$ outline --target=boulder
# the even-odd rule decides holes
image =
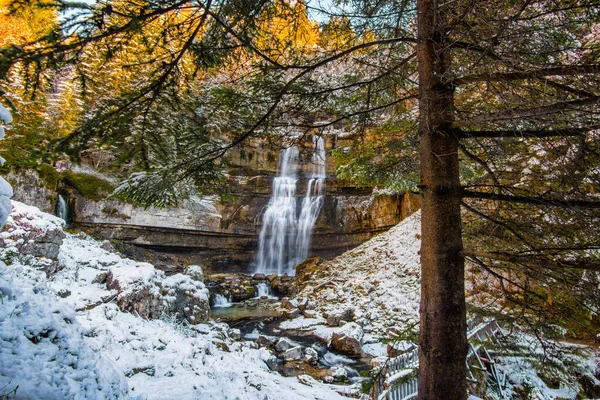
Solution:
[[[298,360],[302,359],[303,355],[303,350],[302,346],[296,346],[291,348],[290,348],[283,352],[282,357],[285,361],[289,361]]]
[[[318,363],[319,357],[318,352],[312,348],[305,348],[303,360],[307,363],[311,365],[315,365]]]
[[[296,284],[294,279],[285,274],[281,276],[275,276],[271,281],[270,276],[268,278],[271,282],[272,291],[275,295],[280,296],[293,296],[297,293],[297,289]]]
[[[279,352],[283,352],[289,349],[297,346],[297,343],[296,343],[289,339],[284,337],[283,337],[278,340],[276,346],[275,344],[275,349]]]
[[[333,379],[330,381],[337,382],[346,382],[348,379],[348,374],[346,370],[342,367],[336,366],[335,367],[331,367],[328,371],[328,376],[329,376]]]
[[[63,220],[43,213],[38,208],[15,202],[15,206],[11,213],[3,230],[3,235],[0,241],[2,247],[16,249],[16,252],[7,252],[6,256],[10,258],[14,257],[24,264],[31,265],[44,270],[48,278],[62,268],[58,263],[58,254],[63,241],[66,236],[62,229],[64,224]]]
[[[349,322],[339,329],[333,332],[332,336],[331,345],[332,348],[343,353],[356,355],[360,354],[364,333],[361,327],[357,324],[353,322]]]
[[[194,279],[191,276],[182,274],[176,274],[157,283],[161,288],[161,292],[163,295],[164,311],[169,314],[175,316],[178,321],[185,321],[191,324],[196,324],[200,322],[208,320],[210,311],[209,298],[209,293],[202,282]]]
[[[277,337],[268,336],[264,335],[259,335],[256,341],[259,346],[262,347],[266,347],[268,348],[274,346],[277,341]]]
[[[158,318],[161,314],[163,308],[161,295],[154,281],[160,277],[160,276],[151,264],[145,263],[139,263],[129,266],[125,266],[111,269],[107,275],[107,288],[118,292],[116,299],[118,307],[122,311],[138,314],[140,317],[150,319]]]

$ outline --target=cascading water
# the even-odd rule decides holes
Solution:
[[[59,194],[57,203],[56,208],[56,216],[62,219],[66,222],[67,222],[68,214],[67,204],[63,196]]]
[[[267,282],[261,282],[257,284],[257,295],[254,299],[259,299],[265,297],[269,298],[270,299],[278,299],[277,297],[272,295],[271,289],[271,285]]]
[[[232,304],[231,300],[220,294],[216,294],[214,298],[214,303],[213,307],[218,308],[227,308],[232,306]]]
[[[281,274],[295,275],[295,266],[307,258],[313,228],[323,203],[323,193],[326,175],[325,169],[326,161],[326,155],[323,138],[313,137],[314,151],[312,157],[313,172],[307,184],[306,194],[303,199],[299,213],[297,211],[296,200],[297,172],[299,160],[299,147],[293,146],[282,151],[279,164],[279,175],[273,179],[273,193],[264,215],[262,228],[259,238],[259,246],[257,258],[257,272],[267,274]]]

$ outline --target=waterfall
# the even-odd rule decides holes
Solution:
[[[213,307],[218,308],[227,308],[232,306],[232,304],[231,300],[220,294],[215,294],[214,299],[214,303]]]
[[[313,137],[312,172],[307,184],[306,192],[298,213],[296,200],[297,174],[299,159],[299,150],[295,145],[281,151],[278,173],[273,182],[273,193],[264,214],[262,227],[259,238],[259,246],[257,258],[257,272],[267,274],[283,274],[294,275],[296,265],[305,260],[308,254],[312,232],[323,202],[323,193],[326,174],[325,170],[326,156],[323,138]]]
[[[56,208],[56,216],[62,219],[67,223],[68,213],[67,205],[66,201],[63,196],[59,194],[57,203]]]
[[[270,284],[267,282],[259,282],[257,285],[257,295],[254,299],[259,299],[266,296],[270,299],[278,299],[277,297],[272,295],[271,288]]]

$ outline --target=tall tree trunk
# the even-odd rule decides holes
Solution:
[[[436,10],[437,0],[417,0],[418,22],[419,93],[420,109],[419,125],[421,166],[421,194],[422,218],[420,333],[419,338],[419,399],[428,400],[442,399],[457,400],[466,398],[466,376],[465,361],[468,345],[466,335],[466,312],[464,290],[464,261],[461,230],[458,138],[452,133],[453,111],[453,89],[442,81],[451,64],[444,24],[445,14]]]

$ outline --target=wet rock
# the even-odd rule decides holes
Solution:
[[[357,324],[353,322],[349,322],[339,329],[333,332],[332,336],[331,347],[339,351],[344,353],[357,355],[360,354],[364,333],[361,327]]]
[[[297,289],[296,284],[294,279],[285,274],[281,276],[275,276],[274,280],[268,279],[271,281],[271,285],[273,293],[278,296],[293,296],[297,293]]]
[[[215,275],[207,276],[204,279],[205,284],[211,288],[211,295],[220,294],[228,298],[231,297],[231,301],[236,302],[241,302],[251,299],[256,296],[256,287],[250,275],[244,274],[219,274]]]
[[[267,280],[267,276],[265,274],[259,273],[257,273],[253,275],[252,278],[254,280],[262,281]]]
[[[315,365],[318,363],[319,357],[318,352],[314,349],[309,347],[305,349],[304,354],[303,360],[307,363],[311,365]]]
[[[278,339],[277,337],[268,336],[264,335],[259,335],[256,341],[259,346],[262,347],[266,347],[268,348],[274,346]]]
[[[71,291],[66,289],[62,289],[58,291],[57,295],[62,298],[65,298],[70,296],[71,295]]]
[[[282,356],[284,360],[288,361],[299,360],[304,356],[302,346],[296,346],[291,348],[290,348],[284,352],[283,352]]]

